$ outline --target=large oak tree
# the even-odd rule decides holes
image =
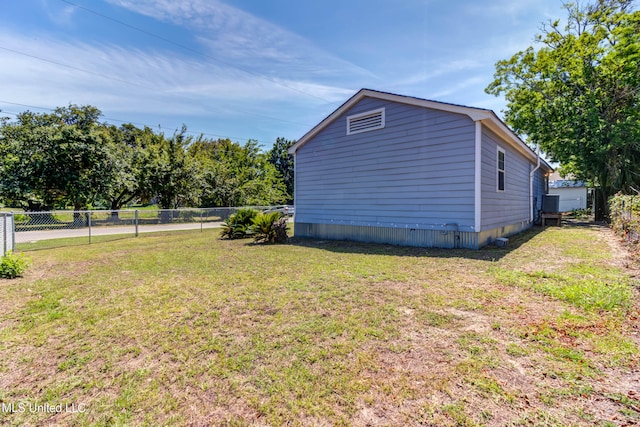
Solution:
[[[504,94],[508,103],[505,118],[508,124],[532,144],[537,144],[555,161],[560,162],[565,170],[593,183],[597,189],[596,220],[606,217],[606,198],[618,191],[627,192],[640,189],[640,12],[633,10],[633,0],[599,0],[592,4],[564,3],[567,17],[563,24],[558,19],[543,25],[541,32],[536,38],[538,48],[530,47],[496,64],[495,80],[485,89],[488,93],[496,95]]]
[[[4,200],[14,205],[19,205],[28,210],[46,210],[70,204],[76,210],[88,207],[103,193],[110,182],[113,169],[108,144],[108,135],[98,121],[101,114],[96,107],[71,105],[56,109],[53,113],[37,114],[29,111],[19,114],[15,122],[3,121],[0,130],[0,158],[2,162],[0,169],[0,191]]]

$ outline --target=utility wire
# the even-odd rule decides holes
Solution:
[[[148,89],[156,89],[149,86],[145,86],[140,84],[117,78],[113,77],[103,74],[80,68],[74,66],[51,60],[23,52],[8,48],[0,46],[0,49],[17,54],[60,66],[90,74],[102,77],[103,78],[112,80],[136,86],[139,86]]]
[[[60,0],[63,2],[77,8],[114,22],[118,24],[176,46],[180,48],[205,57],[259,78],[269,81],[275,84],[308,96],[316,98],[331,104],[331,101],[285,84],[282,82],[254,72],[241,68],[236,65],[204,53],[197,50],[156,34],[93,10],[67,0]],[[99,73],[60,62],[51,60],[13,49],[0,46],[0,49],[16,54],[82,72],[119,82],[148,89],[156,89],[151,87]],[[221,135],[204,132],[190,131],[188,129],[187,134],[204,135],[222,138],[250,140],[255,138],[249,138]],[[30,105],[5,101],[0,101],[6,104],[51,111],[55,110],[51,108]],[[303,124],[254,113],[238,110],[234,110],[241,113],[295,124]],[[146,124],[104,117],[106,120],[124,123],[130,123],[141,126],[155,127]],[[169,128],[158,125],[158,129],[164,129],[169,130]],[[15,113],[6,112],[10,115]]]
[[[24,56],[71,69],[98,76],[108,79],[140,87],[151,90],[155,90],[158,88],[143,85],[122,79],[117,78],[106,75],[66,64],[50,60],[34,55],[8,48],[0,46],[0,49]],[[273,120],[310,127],[309,124],[300,123],[251,112],[244,110],[232,109],[232,111],[264,118],[271,120]]]
[[[288,89],[323,101],[329,103],[333,102],[324,98],[296,88],[277,80],[255,72],[239,67],[234,64],[213,56],[207,54],[157,34],[151,32],[109,16],[67,0],[59,0],[64,3],[111,21],[154,38],[155,38],[183,49],[228,66],[248,74],[268,81],[277,85]]]
[[[137,126],[147,127],[152,129],[157,128],[161,130],[174,132],[178,130],[178,128],[167,127],[160,124],[154,126],[143,123],[105,117],[103,118],[110,122],[116,122],[125,124],[130,123]],[[187,129],[186,133],[198,136],[201,135],[232,140],[240,140],[247,141],[251,140],[260,141],[255,138],[251,138],[232,136],[215,134],[211,133],[192,130]],[[55,109],[51,108],[13,102],[0,100],[0,103],[48,111],[55,111]],[[20,114],[7,111],[0,110],[0,115],[3,113],[12,114],[16,116]],[[275,144],[275,141],[263,141],[266,143]]]

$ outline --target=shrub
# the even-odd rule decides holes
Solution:
[[[21,276],[28,266],[28,260],[22,255],[16,255],[10,251],[0,258],[0,277],[12,279]]]
[[[287,241],[287,219],[279,212],[270,212],[272,213],[260,214],[253,219],[253,224],[249,230],[249,232],[254,238],[255,242],[276,243],[283,243]]]
[[[249,228],[253,225],[253,219],[257,217],[259,213],[257,210],[246,208],[244,208],[239,210],[228,218],[226,222],[222,223],[222,227],[221,238],[238,239],[248,237]]]
[[[611,226],[613,230],[627,241],[632,243],[636,243],[640,242],[640,196],[635,196],[617,194],[609,200],[611,222]]]

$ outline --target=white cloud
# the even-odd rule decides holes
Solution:
[[[47,0],[43,0],[42,3],[47,16],[52,22],[59,26],[67,26],[71,24],[76,11],[75,7],[70,5],[62,6],[58,1],[53,4]]]
[[[413,73],[395,81],[394,84],[398,86],[411,86],[427,82],[435,78],[445,76],[454,73],[467,71],[479,68],[483,65],[480,61],[470,58],[466,59],[454,59],[450,61],[441,61],[431,64],[425,66],[423,72]]]
[[[0,32],[4,49],[0,49],[0,82],[12,82],[0,85],[2,94],[0,100],[46,107],[54,107],[73,103],[94,105],[103,110],[121,113],[171,114],[210,116],[214,115],[240,115],[260,104],[284,103],[289,105],[314,104],[319,105],[344,99],[345,90],[336,86],[280,78],[266,79],[196,59],[175,56],[173,52],[127,49],[113,45],[92,45],[80,42],[64,42],[48,37],[24,37]],[[55,63],[42,61],[38,57]],[[23,54],[6,50],[14,50]]]
[[[197,41],[208,48],[208,58],[217,60],[225,65],[269,76],[285,75],[300,81],[311,76],[318,78],[332,78],[348,75],[359,77],[372,75],[367,71],[317,47],[313,42],[261,18],[217,0],[141,0],[137,1],[125,0],[108,0],[110,3],[164,22],[168,22],[188,28],[197,35]]]
[[[473,76],[468,78],[467,78],[454,85],[451,85],[444,89],[435,92],[431,92],[429,96],[430,99],[436,99],[434,100],[443,99],[449,97],[454,94],[458,93],[468,88],[484,84],[485,82],[485,76]]]

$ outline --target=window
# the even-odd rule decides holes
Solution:
[[[497,156],[497,191],[505,191],[505,151],[498,147]]]
[[[379,109],[353,115],[347,117],[347,135],[370,131],[383,128],[385,127],[385,111],[384,107]]]

